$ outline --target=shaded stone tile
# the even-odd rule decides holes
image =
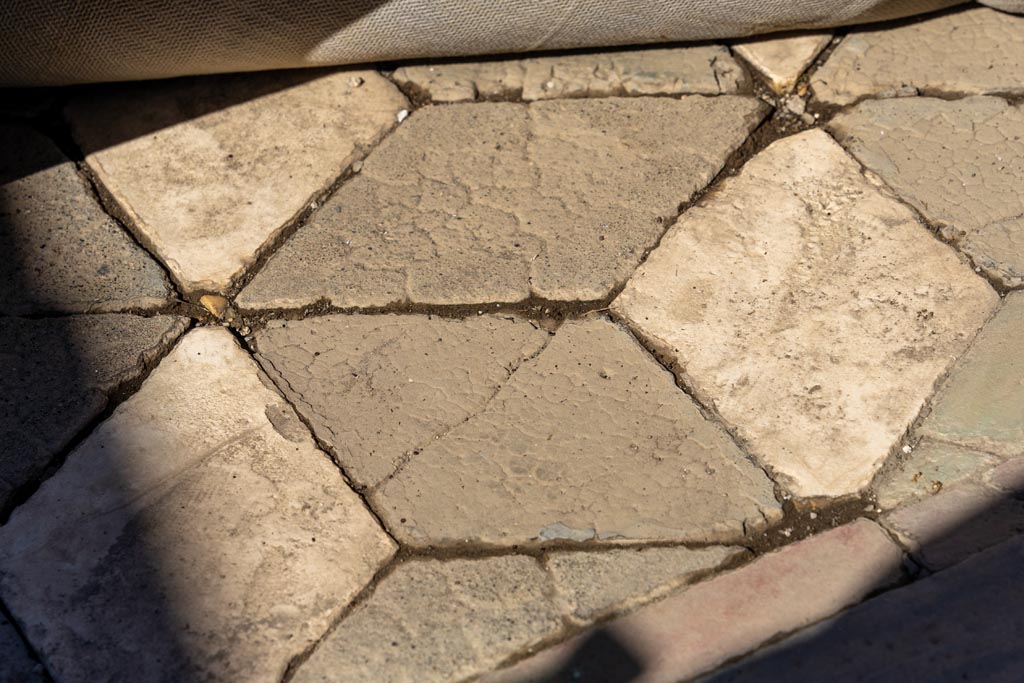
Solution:
[[[565,323],[539,357],[522,365],[483,410],[423,450],[372,495],[372,501],[391,531],[403,542],[415,546],[460,544],[518,545],[560,539],[578,541],[661,540],[729,542],[782,517],[771,483],[761,470],[749,462],[719,426],[706,420],[673,379],[624,329],[602,319]]]
[[[86,153],[86,163],[135,227],[141,238],[163,261],[185,291],[225,290],[254,260],[261,247],[332,183],[396,122],[396,114],[408,104],[392,84],[373,71],[336,71],[332,72],[279,72],[180,79],[92,90],[72,101],[66,111],[75,137]]]
[[[552,636],[561,629],[560,613],[551,599],[546,575],[534,558],[517,556],[471,560],[411,560],[400,565],[377,585],[372,594],[353,609],[295,672],[294,683],[329,682],[429,683],[462,680],[492,668],[516,652],[536,646],[543,639]]]
[[[566,604],[569,618],[582,623],[587,623],[615,611],[631,610],[664,596],[728,562],[748,554],[744,548],[713,546],[699,549],[690,549],[683,547],[657,547],[616,549],[600,552],[555,551],[545,557],[545,565],[553,578],[556,590]]]
[[[0,681],[7,683],[43,683],[49,680],[42,666],[32,659],[28,650],[13,626],[4,616],[0,613]]]
[[[48,139],[24,126],[0,125],[0,251],[0,313],[18,315],[46,312],[104,312],[157,307],[168,302],[170,291],[161,269],[101,208],[72,163]]]
[[[1017,457],[1009,460],[999,465],[986,474],[984,478],[985,482],[994,488],[1017,495],[1024,495],[1024,457]]]
[[[481,683],[568,683],[585,679],[588,683],[677,683],[714,668],[778,636],[813,623],[859,601],[873,591],[892,584],[900,578],[902,554],[878,525],[864,519],[795,543],[732,572],[713,578],[619,619],[613,620],[507,669],[483,676]]]
[[[815,129],[777,141],[749,161],[738,176],[726,180],[711,197],[684,213],[613,304],[613,309],[661,351],[702,401],[713,406],[758,456],[797,496],[837,496],[862,490],[917,415],[953,358],[961,353],[998,303],[998,295],[916,220],[910,210],[863,177],[856,163],[822,131]]]
[[[832,39],[830,33],[798,33],[796,34],[779,34],[757,39],[748,39],[733,46],[734,51],[746,60],[767,78],[772,89],[779,95],[788,91],[795,85],[797,80]]]
[[[816,98],[831,104],[846,105],[866,96],[890,96],[934,92],[974,94],[1005,93],[1024,94],[1024,19],[985,8],[972,8],[916,21],[894,28],[853,32],[848,34],[810,81]]]
[[[133,395],[70,455],[63,467],[17,510],[0,532],[0,594],[51,672],[61,681],[131,680],[136,681],[225,680],[240,681],[279,681],[290,661],[324,633],[341,610],[395,551],[392,543],[283,400],[265,385],[256,365],[222,328],[202,327],[187,334]]]
[[[974,476],[998,464],[1000,460],[992,455],[926,439],[919,443],[912,453],[882,470],[873,484],[876,494],[878,506],[885,511],[911,501],[932,495],[951,485]]]
[[[549,339],[549,333],[526,321],[483,316],[459,320],[407,315],[340,316],[273,322],[255,336],[259,361],[308,421],[319,437],[333,449],[349,477],[361,486],[375,486],[395,472],[407,459],[480,410],[524,359],[538,352]]]
[[[679,100],[664,98],[564,100],[530,104],[490,103],[428,107],[418,111],[370,155],[358,176],[350,180],[274,255],[237,298],[241,308],[297,307],[323,299],[338,307],[382,306],[395,303],[460,304],[521,301],[532,295],[554,300],[593,300],[603,298],[624,280],[662,233],[664,221],[676,213],[678,205],[707,184],[762,117],[765,107],[753,98],[692,96]]]
[[[724,46],[703,45],[694,47],[659,48],[534,57],[525,59],[439,63],[403,66],[395,70],[392,77],[400,86],[417,95],[435,102],[457,102],[474,100],[521,98],[525,100],[632,95],[679,94],[737,94],[746,84],[746,75]]]
[[[705,680],[717,683],[750,681],[755,682],[782,680],[885,681],[911,680],[944,681],[976,680],[997,683],[1015,683],[1024,669],[1024,650],[1019,646],[1024,636],[1024,582],[1020,582],[1020,569],[1024,564],[1024,539],[1018,537],[952,568],[870,600],[837,617],[814,626],[783,641],[748,660]]]
[[[41,475],[54,456],[106,406],[109,392],[122,383],[136,379],[144,370],[145,366],[167,348],[186,327],[186,319],[168,316],[145,317],[108,314],[37,319],[0,318],[0,444],[0,512],[11,504],[13,493]]]
[[[1024,286],[1024,195],[1019,191],[1024,172],[1024,109],[993,97],[973,97],[955,101],[921,98],[864,102],[829,123],[841,143],[863,164],[881,178],[972,259],[975,265],[1006,288]]]
[[[1024,455],[1024,293],[1014,293],[1007,297],[1002,308],[980,333],[975,343],[959,362],[935,399],[932,412],[921,425],[920,432],[925,435],[1006,456]]]

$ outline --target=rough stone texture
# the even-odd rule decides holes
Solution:
[[[820,100],[839,105],[850,104],[859,98],[872,95],[889,96],[913,93],[917,91],[976,94],[1001,93],[1023,94],[1024,87],[1024,17],[1018,17],[983,8],[973,8],[876,31],[853,32],[847,35],[811,80],[814,93]]]
[[[406,301],[428,304],[457,304],[520,301],[531,295],[557,300],[600,300],[625,279],[662,232],[664,220],[711,179],[763,115],[763,105],[751,98],[690,96],[679,100],[660,98],[565,100],[530,104],[492,103],[430,107],[417,111],[369,157],[359,175],[347,183],[269,261],[237,300],[243,308],[301,306],[324,298],[337,306],[377,306]]]
[[[96,92],[74,100],[67,110],[75,137],[87,153],[86,162],[149,246],[158,254],[185,291],[224,290],[254,259],[262,245],[310,204],[311,199],[332,185],[340,174],[396,123],[396,114],[408,104],[390,82],[373,71],[337,71],[322,76],[322,72],[286,72],[210,77],[147,83]]]
[[[1017,538],[951,569],[867,601],[840,616],[810,628],[740,664],[708,679],[714,683],[741,682],[833,680],[848,681],[982,681],[994,683],[1017,683],[1024,668],[1024,650],[1020,647],[1024,634],[1024,582],[1020,582],[1020,569],[1024,564],[1024,538]]]
[[[413,545],[451,545],[466,541],[497,545],[534,543],[554,539],[617,541],[656,539],[727,542],[782,516],[767,476],[748,461],[720,427],[706,420],[673,380],[623,329],[603,319],[566,323],[536,359],[523,363],[483,410],[416,455],[373,495],[374,505],[391,531],[403,542]]]
[[[974,264],[1005,287],[1024,287],[1024,195],[1019,191],[1024,173],[1024,109],[993,97],[975,97],[954,101],[924,98],[864,102],[851,111],[835,118],[830,124],[841,143],[940,230],[942,234],[970,256]],[[1024,37],[1024,17],[1020,31]]]
[[[160,268],[101,208],[72,163],[47,139],[25,126],[0,125],[0,260],[0,314],[20,315],[44,312],[104,312],[159,306],[168,302],[169,288]]]
[[[349,477],[360,486],[375,486],[395,472],[408,458],[480,410],[524,359],[538,352],[550,338],[547,332],[526,321],[486,316],[457,320],[423,316],[335,316],[295,322],[274,322],[256,336],[259,361],[321,438],[334,451]]]
[[[797,80],[831,40],[832,36],[828,33],[800,33],[798,34],[785,34],[744,41],[733,46],[734,51],[745,59],[768,79],[769,84],[778,95],[788,91],[796,84]]]
[[[536,646],[541,640],[557,633],[561,626],[560,614],[549,594],[547,577],[533,558],[519,556],[473,560],[412,560],[401,565],[378,585],[371,596],[356,607],[297,670],[293,683],[329,682],[334,683],[445,683],[460,680],[489,669],[518,652]]]
[[[920,410],[953,357],[962,351],[999,301],[995,292],[913,218],[911,211],[867,180],[852,159],[823,132],[814,129],[773,143],[701,204],[686,211],[613,304],[614,312],[626,319],[670,359],[701,401],[714,405],[757,455],[799,496],[843,495],[862,489]]]
[[[985,475],[985,480],[989,485],[1006,492],[1020,496],[1024,494],[1024,458],[1013,458],[996,467]]]
[[[28,650],[12,624],[0,612],[0,682],[7,683],[45,683],[48,679],[41,665],[32,659]]]
[[[7,508],[14,492],[40,475],[54,456],[105,407],[110,391],[122,383],[136,378],[143,372],[145,365],[162,352],[185,329],[186,320],[166,315],[148,318],[127,315],[108,314],[38,319],[0,318],[0,433],[0,513]]]
[[[703,45],[685,48],[647,49],[536,57],[525,59],[439,63],[405,66],[394,71],[393,79],[408,92],[435,102],[459,102],[477,99],[508,99],[539,100],[556,98],[601,97],[628,95],[685,94],[735,94],[746,85],[746,75],[724,46]]]
[[[578,622],[590,622],[613,611],[630,610],[663,596],[727,562],[745,555],[747,551],[741,548],[714,546],[700,549],[690,549],[683,547],[659,547],[616,549],[598,553],[584,552],[551,552],[544,563],[553,578],[556,589],[566,603],[569,617]]]
[[[0,594],[55,677],[62,681],[132,680],[137,681],[223,680],[279,682],[289,661],[324,633],[343,606],[363,587],[395,548],[325,454],[321,452],[287,404],[264,384],[257,367],[224,329],[205,327],[189,332],[136,393],[71,454],[66,462],[0,530]]]
[[[861,520],[783,548],[733,572],[712,579],[568,641],[508,669],[481,678],[482,683],[564,683],[582,680],[592,683],[676,683],[712,669],[730,659],[750,651],[774,637],[811,624],[863,599],[868,594],[899,579],[902,555],[884,532],[872,522]]]
[[[1007,297],[1002,308],[979,335],[975,343],[955,368],[935,399],[933,410],[921,426],[920,433],[1004,456],[1024,455],[1024,293],[1014,293]]]
[[[944,488],[963,480],[968,479],[998,464],[999,460],[991,455],[940,442],[924,439],[911,454],[892,466],[880,472],[874,483],[878,506],[886,511],[910,501],[937,493]]]

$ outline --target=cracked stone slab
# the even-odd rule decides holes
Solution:
[[[351,179],[271,258],[236,300],[242,309],[299,307],[322,300],[339,307],[372,307],[404,302],[423,304],[457,304],[522,301],[532,295],[553,300],[598,300],[620,285],[662,233],[664,222],[675,215],[680,205],[710,181],[765,113],[763,104],[751,98],[686,96],[680,100],[665,98],[620,98],[546,101],[531,104],[485,103],[427,107],[416,112],[370,155],[358,176]]]
[[[53,675],[61,681],[132,680],[143,681],[218,680],[279,682],[290,660],[323,635],[345,605],[396,550],[392,542],[292,412],[226,330],[204,326],[187,334],[133,395],[71,453],[64,465],[0,528],[0,594]]]
[[[828,45],[832,38],[831,33],[800,33],[798,34],[785,34],[763,38],[747,40],[733,46],[734,51],[746,60],[767,78],[770,86],[778,95],[789,91],[822,50]]]
[[[551,596],[547,576],[535,559],[521,555],[482,559],[441,561],[433,559],[411,560],[400,565],[380,582],[368,598],[357,605],[322,642],[291,679],[296,683],[361,683],[368,680],[383,683],[445,683],[466,678],[487,671],[518,652],[529,649],[561,630],[560,613]]]
[[[185,292],[224,291],[254,261],[262,246],[301,213],[396,123],[396,114],[408,106],[405,99],[393,85],[374,71],[335,71],[322,76],[322,72],[274,72],[159,81],[94,91],[73,100],[66,110],[74,136],[86,153],[86,163],[145,243],[158,255]]]
[[[558,539],[602,542],[664,540],[727,543],[782,517],[770,480],[741,453],[722,428],[704,418],[690,398],[676,387],[671,376],[623,328],[602,319],[566,323],[537,357],[522,364],[484,409],[411,458],[406,466],[371,495],[376,509],[398,540],[413,546],[462,544],[523,545]]]
[[[929,439],[925,439],[907,456],[891,467],[887,466],[879,474],[874,483],[877,505],[885,511],[909,502],[932,495],[953,484],[970,479],[997,465],[1001,461],[992,455]]]
[[[915,21],[898,27],[872,31],[859,31],[848,34],[811,80],[812,90],[818,99],[830,104],[846,105],[868,96],[888,97],[911,94],[936,92],[966,94],[1024,94],[1024,18],[984,8],[970,8],[965,10]]]
[[[161,269],[101,208],[75,167],[50,140],[22,125],[4,125],[0,127],[0,246],[4,252],[0,264],[0,314],[23,315],[50,312],[72,313],[107,312],[158,307],[169,302],[170,290]]]
[[[954,101],[920,98],[865,102],[832,120],[830,127],[840,141],[863,165],[883,178],[885,182],[940,230],[944,237],[970,256],[975,265],[1004,287],[1024,287],[1024,195],[1019,191],[1024,173],[1024,108],[993,97],[972,97]],[[1024,17],[1021,28],[1024,37]]]
[[[7,683],[44,683],[49,680],[40,664],[33,660],[27,648],[12,624],[0,612],[0,681]]]
[[[15,492],[42,474],[52,459],[104,409],[109,393],[122,383],[138,378],[148,364],[167,348],[186,328],[186,319],[169,316],[143,317],[117,314],[104,314],[35,319],[0,318],[0,437],[0,512],[8,507]]]
[[[410,457],[483,408],[521,362],[538,352],[549,340],[549,333],[524,320],[483,316],[459,320],[413,315],[336,316],[273,322],[255,336],[259,362],[308,421],[319,438],[333,450],[349,477],[360,486],[373,487],[394,473]]]
[[[403,66],[394,71],[392,78],[406,91],[434,102],[455,102],[520,98],[527,101],[558,98],[603,97],[629,95],[736,94],[747,85],[746,74],[723,45],[704,45],[690,47],[660,48],[535,57],[524,59],[438,63]]]
[[[713,405],[759,458],[798,496],[836,496],[855,493],[865,486],[917,415],[953,358],[961,353],[997,305],[998,295],[917,221],[911,211],[862,175],[857,164],[823,131],[813,130],[776,141],[746,164],[739,175],[724,182],[712,196],[683,214],[613,304],[613,309],[664,354],[704,404]]]

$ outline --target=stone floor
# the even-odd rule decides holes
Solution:
[[[0,681],[430,681],[668,683],[686,680],[1021,680],[1024,676],[1024,304],[1024,18],[973,7],[889,25],[700,45],[204,78],[5,94],[2,121],[0,311]]]

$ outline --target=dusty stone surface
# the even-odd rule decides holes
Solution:
[[[129,315],[108,314],[37,319],[0,318],[0,433],[0,512],[12,502],[13,493],[40,475],[54,456],[105,407],[110,391],[122,383],[138,378],[148,363],[162,352],[185,328],[185,319],[170,316],[142,317]]]
[[[434,102],[451,102],[519,98],[525,100],[632,95],[711,94],[737,94],[746,84],[746,75],[724,46],[705,45],[684,48],[625,50],[586,54],[572,54],[509,60],[437,63],[405,66],[395,70],[392,77],[406,91]]]
[[[136,393],[71,454],[66,462],[0,530],[0,594],[55,677],[63,681],[129,680],[152,681],[208,680],[279,681],[289,661],[322,635],[343,607],[396,548],[280,396],[265,386],[256,366],[224,329],[205,327],[189,332]]]
[[[73,165],[50,140],[24,126],[4,125],[0,127],[0,249],[0,314],[21,315],[45,312],[105,312],[157,307],[168,302],[170,290],[160,267],[104,212]]]
[[[701,400],[716,409],[792,492],[800,496],[835,496],[863,489],[917,414],[953,358],[961,352],[998,303],[996,293],[919,223],[910,210],[864,178],[855,162],[821,130],[812,130],[773,143],[720,186],[719,191],[681,217],[613,304],[613,310],[661,350]]]
[[[752,98],[690,96],[679,100],[663,98],[564,100],[525,104],[491,103],[429,107],[416,112],[367,159],[360,174],[344,185],[269,261],[237,299],[241,308],[296,307],[324,299],[339,307],[380,306],[400,302],[447,304],[520,301],[532,295],[554,300],[600,300],[625,279],[662,232],[665,219],[676,214],[677,207],[712,178],[764,114],[763,105]]]
[[[1024,293],[1014,293],[1007,297],[1002,308],[981,332],[975,343],[955,368],[935,399],[933,410],[921,426],[920,433],[1004,456],[1024,455],[1024,334]]]
[[[448,545],[469,542],[497,545],[536,543],[554,539],[605,541],[663,539],[727,543],[782,516],[769,479],[747,460],[719,426],[706,420],[663,368],[621,327],[601,319],[565,323],[538,358],[522,364],[484,409],[426,448],[372,495],[378,511],[393,534],[408,545]]]
[[[690,549],[683,547],[659,547],[616,549],[598,553],[584,552],[552,552],[545,558],[545,566],[552,576],[556,589],[566,604],[569,618],[582,623],[590,622],[613,611],[630,610],[663,596],[689,583],[726,562],[742,557],[748,551],[735,547],[714,546],[700,549]]]
[[[0,613],[0,681],[7,683],[43,683],[48,680],[41,665],[32,659],[28,650],[13,626],[4,616]]]
[[[359,486],[375,486],[395,472],[407,459],[482,409],[522,361],[538,352],[550,338],[547,332],[526,321],[486,316],[459,320],[407,315],[378,315],[370,316],[334,316],[291,322],[272,322],[256,338],[259,361],[320,437],[336,454],[349,477]]]
[[[885,510],[894,508],[904,503],[938,493],[944,488],[975,476],[999,464],[998,458],[988,454],[936,441],[925,439],[906,457],[896,465],[881,472],[873,485],[876,492],[878,506]]]
[[[744,41],[733,46],[734,51],[746,60],[767,78],[770,86],[778,94],[783,94],[793,88],[799,78],[831,40],[832,36],[828,33],[799,33],[797,34],[785,34]]]
[[[561,626],[560,613],[549,595],[548,580],[535,559],[520,555],[476,560],[413,560],[400,565],[378,585],[371,596],[355,607],[321,643],[292,679],[296,683],[339,683],[373,681],[381,683],[446,683],[484,672],[521,650],[527,649],[558,632]]]
[[[986,473],[985,482],[994,487],[1003,491],[1018,495],[1024,494],[1024,457],[1010,459],[994,468],[990,472]]]
[[[750,651],[774,637],[811,624],[863,599],[868,593],[897,581],[903,556],[881,528],[869,521],[861,520],[785,547],[737,570],[706,581],[543,652],[512,667],[481,678],[483,683],[532,683],[582,680],[604,683],[627,680],[636,683],[676,683],[712,669],[726,661]]]
[[[1024,198],[1019,189],[1024,173],[1024,110],[996,97],[975,97],[954,101],[924,98],[864,102],[851,111],[835,118],[830,124],[841,143],[940,230],[944,236],[971,257],[975,265],[1004,287],[1024,287]]]
[[[396,124],[396,114],[408,104],[393,85],[374,71],[335,71],[322,76],[322,72],[284,72],[185,79],[119,87],[74,100],[66,110],[75,137],[87,155],[86,162],[149,247],[159,255],[183,289],[223,291],[251,263],[262,246],[336,180],[345,168],[362,157],[366,149]]]
[[[865,96],[890,96],[935,92],[974,94],[1004,93],[1024,95],[1024,18],[984,8],[971,9],[915,21],[902,26],[874,31],[859,31],[848,34],[810,81],[816,98],[829,103],[845,106]]]

